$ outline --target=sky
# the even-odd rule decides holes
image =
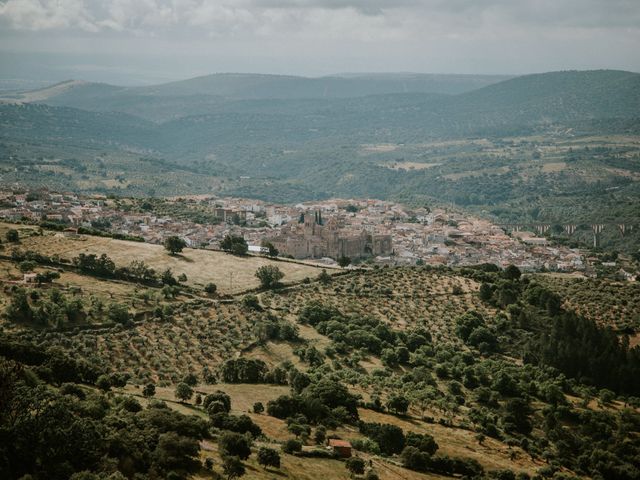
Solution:
[[[248,72],[317,76],[351,72],[397,72],[499,74],[522,74],[557,70],[613,68],[640,72],[640,0],[0,0],[0,87],[15,82],[48,83],[72,78],[126,85],[150,84],[221,72]]]

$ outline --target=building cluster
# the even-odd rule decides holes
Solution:
[[[322,211],[302,213],[299,222],[292,221],[281,227],[278,235],[268,239],[281,253],[300,259],[309,258],[322,258],[327,257],[337,259],[346,257],[353,260],[384,255],[389,255],[393,253],[392,238],[390,234],[379,234],[368,232],[365,228],[359,229],[347,228],[347,224],[334,216],[330,217],[325,223],[322,219]]]
[[[169,236],[180,236],[192,248],[217,248],[226,234],[242,235],[255,252],[266,242],[273,244],[282,255],[331,263],[342,257],[381,264],[400,265],[420,264],[458,266],[492,263],[503,267],[512,263],[526,271],[541,270],[578,271],[586,269],[584,257],[578,250],[549,244],[546,239],[522,232],[512,235],[488,221],[449,211],[420,208],[411,209],[396,203],[377,200],[331,200],[290,205],[277,205],[249,199],[204,197],[173,199],[165,202],[180,202],[187,211],[191,206],[206,210],[218,222],[196,223],[183,214],[180,219],[147,211],[123,208],[123,204],[100,196],[80,196],[69,193],[47,193],[15,195],[11,192],[0,192],[0,217],[9,221],[60,222],[71,228],[85,227],[100,228],[119,234],[142,237],[149,243],[161,243]]]

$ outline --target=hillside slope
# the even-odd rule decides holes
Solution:
[[[208,114],[183,117],[157,126],[122,115],[84,112],[64,108],[6,105],[1,108],[6,136],[39,134],[77,138],[93,141],[97,138],[116,143],[130,142],[180,156],[188,151],[197,155],[208,150],[217,143],[229,144],[260,143],[294,143],[323,140],[356,143],[408,140],[476,135],[497,135],[530,133],[551,126],[558,128],[588,127],[584,123],[617,119],[634,119],[640,110],[640,74],[615,71],[591,71],[587,72],[560,72],[520,77],[456,96],[447,96],[419,93],[388,95],[375,95],[345,99],[287,100],[253,100],[231,101],[193,96],[189,101],[198,104]],[[182,102],[182,97],[163,97],[161,104],[155,104],[156,95],[143,98],[150,110],[156,109],[159,113],[174,101],[177,109],[190,110]],[[90,87],[79,87],[88,95],[86,101],[98,102],[98,97],[89,94]]]

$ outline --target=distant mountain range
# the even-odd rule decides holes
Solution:
[[[133,114],[157,121],[185,116],[208,113],[222,104],[232,101],[279,99],[283,100],[348,98],[401,93],[422,93],[457,94],[477,89],[510,78],[506,76],[494,75],[378,74],[370,74],[311,78],[291,76],[255,74],[215,74],[176,82],[144,87],[120,87],[112,85],[71,80],[37,90],[7,94],[0,97],[1,103],[30,103],[39,102],[54,106],[63,106],[95,111],[116,111]]]
[[[1,137],[131,146],[153,150],[172,157],[196,159],[222,145],[287,145],[305,142],[414,142],[426,139],[482,135],[507,135],[534,132],[543,129],[576,129],[580,131],[605,127],[625,131],[637,129],[640,115],[640,74],[622,71],[602,70],[556,72],[512,78],[468,91],[472,85],[497,81],[498,77],[402,75],[374,75],[363,77],[310,79],[264,75],[215,75],[152,87],[126,88],[75,81],[3,98],[6,104],[0,107]],[[402,83],[411,92],[370,94],[374,91],[399,90]],[[446,90],[467,90],[456,94],[442,93]]]

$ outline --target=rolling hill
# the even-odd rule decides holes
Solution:
[[[163,121],[187,116],[204,114],[216,111],[230,102],[245,100],[270,100],[333,99],[404,93],[456,94],[473,90],[509,78],[497,75],[438,75],[416,74],[373,74],[311,78],[291,76],[250,74],[214,74],[171,83],[142,87],[125,87],[71,80],[38,90],[0,95],[0,103],[43,103],[53,106],[62,106],[94,111],[114,111],[137,115],[155,121]]]
[[[621,129],[637,128],[636,118],[640,109],[640,74],[604,70],[583,72],[559,72],[519,77],[457,95],[414,93],[357,96],[341,99],[335,98],[234,100],[223,96],[202,96],[204,91],[216,91],[225,95],[250,95],[251,88],[257,96],[289,92],[291,98],[296,96],[295,90],[287,90],[287,81],[306,86],[296,77],[251,76],[232,89],[233,79],[223,76],[208,77],[143,89],[126,89],[94,84],[75,84],[48,89],[56,94],[46,100],[50,103],[72,103],[88,105],[89,110],[105,110],[99,113],[64,107],[28,105],[4,105],[0,109],[4,137],[67,138],[71,141],[101,142],[133,145],[158,151],[171,156],[198,159],[218,145],[281,145],[323,141],[350,143],[421,141],[430,138],[459,138],[463,136],[525,134],[548,128],[589,128],[589,122],[625,120]],[[160,117],[167,108],[186,114],[195,103],[204,114],[188,115],[158,124],[136,119],[130,114],[110,113],[126,103],[129,107],[120,110],[135,110],[138,101],[145,103],[147,113],[154,110]]]

